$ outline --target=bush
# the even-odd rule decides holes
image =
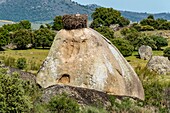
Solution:
[[[80,109],[78,103],[74,100],[70,98],[69,98],[64,94],[62,95],[57,95],[52,98],[48,105],[49,110],[53,113],[76,113],[80,111]]]
[[[52,29],[55,30],[59,31],[59,30],[63,29],[63,27],[62,16],[56,16],[53,23]]]
[[[130,33],[136,33],[138,31],[136,29],[132,27],[133,28],[124,28],[120,31],[122,35],[126,36]]]
[[[1,113],[5,113],[9,112],[10,113],[18,113],[29,112],[33,107],[31,99],[32,98],[28,95],[33,95],[30,92],[34,91],[29,89],[32,88],[28,83],[20,79],[18,74],[9,75],[5,74],[7,73],[6,70],[2,69],[0,69],[0,111]]]
[[[163,54],[166,58],[167,56],[170,61],[170,47],[168,47],[162,52],[165,54]]]
[[[114,8],[109,8],[99,7],[101,8],[96,8],[93,14],[92,15],[93,21],[90,26],[92,28],[97,28],[103,26],[108,26],[108,27],[113,24],[118,24],[122,27],[127,25],[131,22],[129,20],[121,16],[121,13],[119,11],[112,9]]]
[[[26,62],[26,58],[19,58],[17,61],[17,68],[22,69],[26,68],[27,66]]]
[[[134,100],[133,99],[129,97],[125,97],[119,98],[112,95],[109,95],[108,97],[111,104],[110,112],[111,111],[117,113],[142,113],[140,112],[145,111],[139,106],[138,105],[138,101]]]
[[[161,30],[170,30],[170,22],[165,22],[161,24],[158,29]]]
[[[100,27],[94,29],[97,31],[107,38],[107,39],[112,40],[114,37],[114,31],[108,27],[104,26]]]
[[[161,47],[167,46],[168,44],[167,38],[166,40],[164,37],[160,36],[153,36],[155,35],[151,36],[151,37],[155,42],[155,44],[157,48],[157,50],[161,50]]]
[[[55,32],[54,32],[51,30],[47,28],[40,28],[40,29],[35,31],[34,34],[34,44],[33,44],[35,48],[38,47],[43,47],[43,48],[47,47],[51,47],[53,41],[55,36]]]
[[[20,29],[22,30],[17,30],[19,31],[14,32],[13,37],[13,41],[14,43],[17,47],[17,49],[26,49],[28,44],[31,44],[33,39],[33,35],[32,31],[24,29]]]
[[[119,39],[115,39],[111,40],[113,44],[114,45],[115,45],[122,54],[124,56],[131,56],[133,52],[134,48],[133,45],[131,45],[128,41],[121,38],[117,38]]]
[[[153,112],[168,113],[169,102],[170,102],[169,100],[167,100],[168,95],[166,94],[165,89],[168,89],[166,88],[170,87],[170,83],[168,82],[163,82],[163,84],[160,80],[159,82],[160,77],[157,77],[161,75],[156,74],[156,72],[151,71],[145,67],[146,68],[140,67],[142,66],[137,66],[135,69],[143,85],[143,86],[145,93],[145,101],[143,101],[141,105],[143,106],[141,107],[153,108],[156,110]]]

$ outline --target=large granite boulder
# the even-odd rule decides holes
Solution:
[[[72,86],[93,89],[111,94],[115,95],[128,96],[138,98],[144,100],[144,91],[141,83],[137,75],[133,69],[121,54],[115,46],[110,43],[107,39],[100,34],[94,30],[89,28],[81,28],[83,29],[66,30],[64,29],[59,31],[55,38],[48,55],[41,67],[38,73],[36,80],[38,84],[45,88],[57,84],[64,84]]]
[[[140,56],[141,59],[148,60],[152,57],[152,48],[150,46],[142,45],[138,50],[138,52]]]
[[[167,57],[159,56],[153,56],[150,60],[147,65],[148,69],[149,69],[158,73],[159,74],[164,74],[162,75],[170,74],[170,62]]]

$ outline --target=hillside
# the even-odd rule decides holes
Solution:
[[[95,7],[95,5],[91,5],[90,7],[81,5],[71,0],[0,0],[0,20],[9,20],[16,21],[25,20],[36,21],[52,20],[56,15],[73,14],[77,13],[84,14],[91,14],[93,10],[93,7]]]
[[[17,22],[17,21],[24,20],[28,20],[32,22],[39,21],[53,20],[56,15],[73,14],[77,13],[84,14],[88,14],[90,19],[91,19],[91,15],[95,8],[99,7],[101,7],[95,4],[86,5],[82,5],[78,3],[71,0],[0,0],[0,20],[9,20]],[[122,15],[130,20],[134,22],[139,21],[145,18],[150,14],[146,13],[142,13],[126,11],[121,11]],[[168,13],[161,13],[157,14],[154,14],[155,18],[163,18],[169,20],[170,20],[170,14]]]
[[[140,13],[136,12],[124,11],[120,11],[122,15],[123,16],[134,22],[139,22],[141,20],[145,18],[148,18],[146,17],[151,14],[147,13]],[[170,20],[170,13],[156,13],[158,14],[153,14],[156,19],[158,18],[162,18],[168,20]]]

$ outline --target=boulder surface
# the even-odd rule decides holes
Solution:
[[[125,59],[114,45],[103,36],[94,30],[89,28],[83,28],[79,29],[67,30],[63,29],[59,31],[54,40],[48,55],[41,67],[38,73],[36,80],[38,84],[45,88],[58,84],[62,84],[77,87],[92,89],[115,95],[124,96],[128,96],[138,98],[144,100],[144,91],[141,83],[137,75],[133,69]]]
[[[148,69],[149,69],[158,73],[159,74],[164,74],[162,75],[170,74],[170,62],[167,57],[159,56],[153,56],[150,60],[147,65]]]
[[[148,60],[152,57],[152,48],[149,46],[142,45],[138,50],[138,52],[140,56],[141,59]]]

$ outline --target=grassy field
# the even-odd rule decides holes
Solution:
[[[125,57],[126,59],[132,66],[133,67],[135,68],[136,67],[139,65],[143,67],[145,67],[148,61],[149,60],[144,60],[139,58],[138,51],[134,51],[132,55],[133,56]],[[163,51],[153,51],[153,56],[163,56]]]
[[[44,60],[47,56],[49,51],[49,49],[44,49],[46,50],[40,49],[30,49],[26,50],[11,50],[1,51],[0,54],[0,58],[4,57],[7,58],[11,57],[17,60],[19,58],[26,58],[28,63],[33,62],[31,63],[35,63],[35,65],[41,65]],[[136,51],[134,51],[132,56],[126,57],[125,57],[132,66],[135,67],[139,65],[143,66],[147,66],[146,65],[148,61],[146,60],[140,59],[138,55],[138,52]],[[159,55],[163,55],[163,51],[153,51],[153,55],[155,56]]]
[[[27,66],[26,70],[30,71],[31,69],[31,72],[36,73],[42,63],[47,56],[48,54],[49,49],[44,50],[40,49],[29,49],[27,50],[11,50],[1,51],[0,54],[0,59],[2,60],[6,59],[7,62],[8,58],[10,60],[11,58],[15,59],[15,63],[16,62],[18,58],[26,58],[28,66]]]

